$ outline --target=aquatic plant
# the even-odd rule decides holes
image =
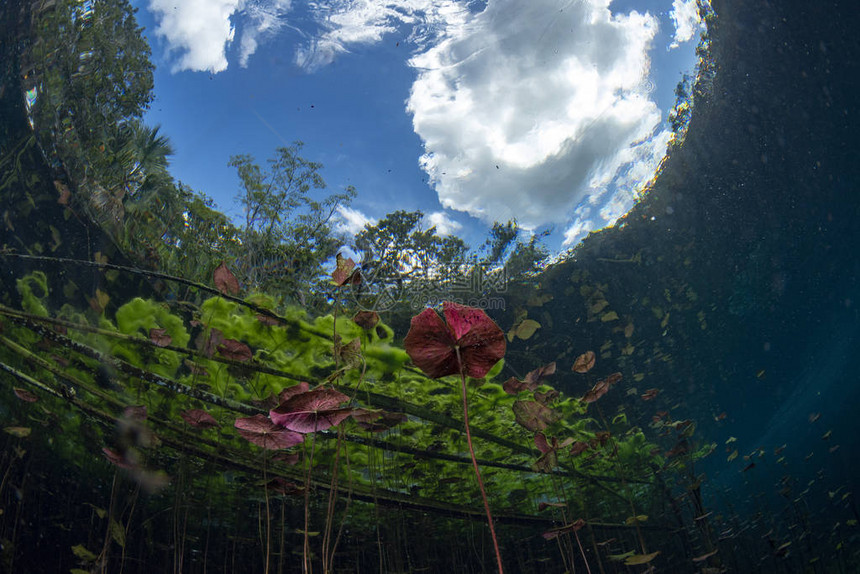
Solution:
[[[426,309],[412,319],[411,327],[403,343],[407,352],[418,367],[432,379],[457,374],[461,376],[461,392],[465,430],[473,466],[480,489],[494,547],[499,573],[503,572],[502,561],[489,504],[472,442],[469,424],[466,375],[482,379],[504,356],[506,346],[504,332],[481,310],[447,302],[443,306],[445,321],[432,309]]]

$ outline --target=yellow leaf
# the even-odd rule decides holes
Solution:
[[[647,515],[638,515],[634,516],[631,516],[626,519],[625,522],[626,525],[631,526],[635,524],[647,521],[648,517]]]
[[[726,462],[730,462],[737,458],[738,454],[738,450],[734,450],[728,457]]]
[[[625,560],[625,565],[639,565],[646,564],[653,560],[661,551],[657,551],[649,554],[641,555],[636,553]]]
[[[604,299],[596,302],[592,304],[589,308],[589,312],[592,314],[597,314],[601,312],[609,303]]]
[[[616,312],[614,311],[609,311],[601,316],[600,320],[602,321],[600,322],[609,322],[615,320],[619,318]]]

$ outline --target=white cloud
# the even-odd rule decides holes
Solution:
[[[172,72],[187,71],[208,71],[214,73],[226,70],[228,66],[226,50],[233,40],[236,30],[236,22],[240,21],[241,38],[239,44],[239,62],[243,67],[256,50],[260,39],[272,35],[284,26],[284,17],[290,8],[290,0],[149,0],[149,9],[157,20],[155,34],[165,40],[168,52],[175,57],[172,67]]]
[[[361,231],[366,224],[376,225],[377,220],[369,217],[355,209],[343,206],[339,206],[337,209],[338,216],[335,222],[335,231],[351,235],[355,235]]]
[[[467,13],[465,6],[453,0],[334,0],[324,3],[311,4],[315,19],[323,31],[297,50],[295,61],[300,67],[312,71],[329,64],[339,55],[348,52],[353,45],[368,45],[380,42],[385,35],[394,32],[402,24],[413,25],[409,40],[417,45],[424,42],[452,22],[464,20]]]
[[[672,10],[670,14],[675,26],[675,31],[673,41],[669,48],[677,48],[680,44],[691,40],[696,32],[701,27],[701,21],[696,0],[674,0]]]
[[[407,102],[415,130],[424,142],[425,153],[420,160],[444,207],[465,211],[488,222],[516,218],[526,230],[546,224],[574,222],[571,229],[586,229],[595,222],[587,223],[573,211],[584,201],[591,202],[587,215],[614,194],[631,162],[664,153],[649,142],[662,116],[648,95],[649,47],[658,27],[655,17],[636,13],[612,15],[607,0],[587,0],[565,4],[562,11],[555,0],[497,0],[475,17],[448,30],[444,40],[410,60],[419,73]]]
[[[452,219],[447,213],[439,211],[441,212],[435,212],[425,215],[424,219],[427,227],[435,227],[436,233],[440,236],[452,235],[456,233],[462,228],[462,224]]]
[[[238,8],[241,0],[149,0],[149,9],[155,16],[158,22],[155,33],[166,40],[169,52],[180,52],[172,68],[173,73],[184,70],[219,72],[227,69],[226,46],[232,41],[235,30],[229,18]]]

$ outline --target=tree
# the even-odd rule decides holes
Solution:
[[[347,187],[343,192],[326,195],[320,199],[314,197],[327,187],[320,173],[322,164],[305,159],[300,154],[304,144],[298,141],[289,146],[277,148],[275,157],[269,160],[267,169],[261,168],[249,154],[232,156],[228,165],[236,167],[242,188],[236,199],[244,210],[244,224],[239,231],[242,250],[238,260],[238,273],[245,284],[253,288],[279,293],[302,303],[308,303],[308,296],[318,292],[325,275],[323,264],[334,257],[343,242],[335,236],[330,222],[339,207],[348,205],[356,193],[353,187]]]

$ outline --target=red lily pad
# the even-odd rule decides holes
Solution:
[[[283,389],[278,396],[278,405],[286,401],[295,395],[309,391],[310,387],[307,382],[301,382],[297,384]]]
[[[614,373],[597,382],[581,399],[582,402],[587,403],[592,403],[598,400],[607,393],[611,386],[621,380],[622,376],[621,373]]]
[[[38,401],[38,396],[29,391],[21,388],[15,387],[14,386],[13,391],[17,398],[23,401],[28,402],[34,402]]]
[[[238,281],[232,272],[227,267],[223,261],[213,272],[213,280],[216,287],[222,294],[226,294],[235,295],[239,293],[240,289]]]
[[[586,373],[594,367],[596,360],[595,353],[592,351],[588,351],[582,354],[577,357],[572,368],[573,371],[579,373]]]
[[[404,341],[405,349],[416,366],[432,379],[461,373],[474,378],[483,378],[505,354],[506,344],[503,331],[482,310],[445,301],[443,305],[445,321],[431,308],[412,318],[410,329]]]
[[[510,377],[509,379],[505,381],[502,385],[503,390],[510,395],[516,395],[521,392],[529,389],[530,385],[524,381],[520,381],[514,377]]]
[[[331,388],[320,388],[295,395],[270,411],[270,416],[273,423],[289,430],[304,434],[327,429],[340,423],[355,411],[351,408],[339,408],[341,404],[348,401],[349,397]]]
[[[284,449],[301,443],[304,439],[304,435],[289,430],[275,424],[262,414],[258,414],[253,416],[237,419],[234,424],[240,435],[250,442],[269,450]]]
[[[186,423],[195,428],[213,428],[220,425],[216,419],[210,414],[204,410],[200,409],[190,409],[180,413],[180,415]]]
[[[537,391],[533,393],[535,400],[542,404],[547,405],[557,399],[560,395],[559,390],[551,389],[545,392]]]
[[[532,431],[537,431],[546,429],[548,425],[558,421],[560,417],[559,414],[546,406],[534,401],[517,400],[512,407],[516,420],[516,422],[525,428]]]
[[[167,333],[166,329],[160,328],[153,328],[149,330],[149,335],[150,339],[156,346],[161,347],[165,347],[169,346],[172,340],[171,336]]]
[[[243,362],[250,360],[253,356],[253,353],[248,345],[239,341],[231,339],[225,339],[217,348],[218,352],[225,358],[236,361]]]
[[[550,540],[557,538],[560,535],[569,532],[576,532],[586,525],[585,520],[579,519],[574,522],[542,533],[542,535],[545,539]]]

